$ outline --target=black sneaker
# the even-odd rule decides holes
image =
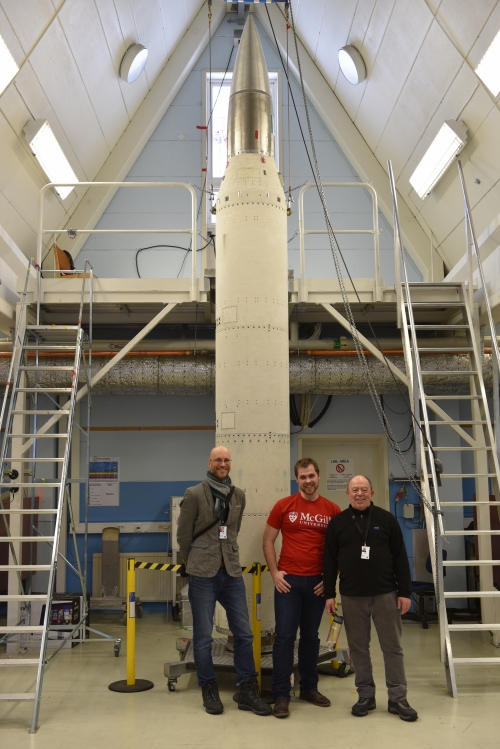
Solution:
[[[202,687],[203,704],[207,713],[215,715],[223,713],[223,705],[219,696],[218,687],[216,682],[210,682]]]
[[[252,711],[255,715],[266,716],[272,714],[272,708],[265,702],[261,699],[258,693],[258,681],[255,681],[241,683],[238,701],[238,709]]]
[[[399,715],[400,718],[405,721],[410,722],[417,720],[418,716],[417,712],[410,706],[406,699],[399,700],[401,701],[396,702],[389,700],[388,703],[388,710],[390,713]]]
[[[376,704],[375,697],[367,698],[362,698],[360,697],[357,703],[352,707],[351,712],[353,716],[359,717],[363,717],[367,715],[369,711],[376,709]]]

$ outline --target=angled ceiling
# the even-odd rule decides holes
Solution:
[[[404,220],[419,222],[423,239],[430,235],[448,270],[463,256],[462,200],[456,172],[452,169],[424,202],[410,189],[409,177],[445,119],[463,119],[469,130],[469,141],[462,158],[478,235],[498,216],[500,199],[500,115],[497,104],[473,71],[500,27],[500,0],[293,0],[296,29],[307,51],[347,115],[353,131],[384,171],[387,158],[392,159],[400,194],[409,208]],[[21,130],[30,118],[47,118],[81,181],[122,174],[133,148],[138,148],[174,89],[171,76],[207,42],[206,2],[199,0],[38,0],[28,3],[17,0],[2,0],[0,7],[0,31],[21,70],[0,97],[0,224],[28,258],[34,254],[39,190],[46,180],[24,143]],[[54,226],[66,226],[77,208],[89,223],[95,220],[107,200],[85,210],[84,189],[80,187],[63,202],[52,192],[47,202],[49,219]],[[368,72],[366,81],[353,88],[339,72],[336,51],[349,42],[362,53]],[[150,52],[145,72],[132,86],[118,79],[119,65],[127,47],[139,40]],[[213,0],[214,26],[226,9],[220,0]],[[272,5],[273,18],[283,11]]]

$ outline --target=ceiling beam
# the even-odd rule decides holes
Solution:
[[[378,195],[379,207],[389,224],[393,226],[391,193],[387,173],[349,116],[322,73],[298,37],[298,44],[305,91],[307,96],[327,129],[328,129],[361,181],[371,182]],[[429,256],[429,240],[402,196],[398,192],[398,204],[404,246],[426,281],[429,276],[428,260]],[[264,8],[257,6],[256,13],[259,20],[272,42],[274,38],[267,14],[268,9],[282,57],[286,58],[286,24],[282,11],[275,5]],[[300,83],[297,61],[292,37],[289,37],[289,67],[296,80]],[[434,280],[439,280],[434,273]]]
[[[207,45],[209,41],[206,6],[204,2],[202,7],[170,58],[96,177],[94,181],[123,181],[129,172]],[[71,214],[65,218],[63,230],[72,227],[80,229],[94,229],[118,188],[90,188]],[[73,241],[63,234],[58,240],[58,245],[76,258],[89,235],[80,235]],[[212,36],[226,15],[226,5],[221,3],[214,9],[212,23]]]

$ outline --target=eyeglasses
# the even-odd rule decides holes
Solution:
[[[231,463],[231,459],[227,459],[218,458],[214,459],[210,459],[210,462],[221,464],[221,463],[226,464],[227,464]]]

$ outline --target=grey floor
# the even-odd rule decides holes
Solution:
[[[455,633],[456,656],[467,656],[474,640],[476,644],[474,655],[495,656],[499,658],[498,666],[462,666],[458,672],[459,697],[456,701],[447,693],[443,669],[439,661],[437,624],[432,622],[428,631],[416,623],[404,622],[404,640],[410,704],[418,710],[420,717],[416,723],[405,723],[387,712],[381,655],[375,636],[372,648],[378,687],[378,709],[362,719],[350,716],[350,707],[356,700],[353,678],[320,677],[320,690],[332,700],[331,708],[319,708],[294,698],[291,703],[291,717],[284,720],[259,717],[238,710],[233,700],[234,676],[222,674],[219,684],[226,712],[220,716],[210,716],[204,712],[194,674],[180,677],[176,693],[168,692],[163,670],[164,662],[177,660],[176,638],[188,634],[167,621],[166,615],[146,613],[143,619],[137,621],[137,678],[150,679],[155,685],[153,690],[137,694],[121,694],[108,691],[108,683],[125,678],[125,645],[119,658],[114,657],[112,643],[87,643],[61,652],[46,670],[38,734],[30,736],[31,704],[0,703],[0,749],[102,749],[112,747],[123,749],[174,747],[185,749],[221,747],[303,749],[309,745],[317,749],[372,747],[416,749],[460,749],[464,748],[498,749],[500,722],[500,651],[490,645],[488,633]],[[2,668],[0,692],[19,692],[32,690],[33,668]],[[116,636],[125,637],[125,629],[117,616],[112,614],[93,619],[95,626]],[[322,628],[322,640],[326,639],[326,622],[324,618]],[[343,636],[339,645],[345,647]]]

